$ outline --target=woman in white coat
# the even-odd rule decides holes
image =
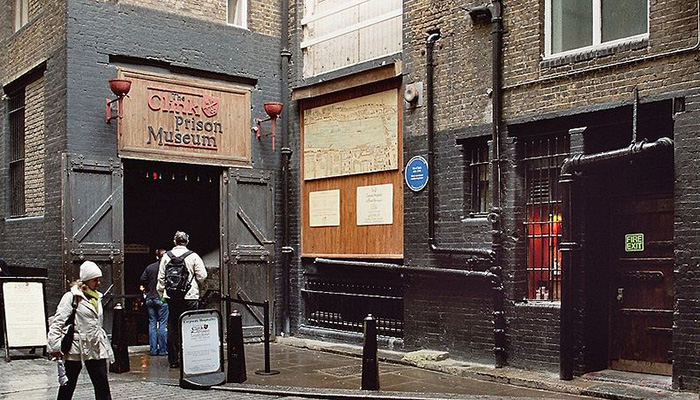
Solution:
[[[93,384],[96,400],[111,400],[111,396],[108,379],[108,368],[107,360],[114,363],[114,357],[110,342],[103,327],[103,310],[101,302],[102,294],[96,290],[99,286],[102,275],[100,268],[93,262],[85,261],[80,268],[80,278],[62,298],[57,307],[56,313],[50,324],[47,341],[49,354],[56,357],[61,357],[65,360],[66,374],[69,383],[60,387],[58,394],[58,400],[72,399],[83,361]],[[60,352],[61,342],[65,332],[65,323],[72,313],[74,299],[77,303],[75,321],[75,332],[71,349],[66,355]]]

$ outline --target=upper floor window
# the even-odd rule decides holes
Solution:
[[[547,56],[574,52],[634,38],[643,38],[648,35],[649,21],[648,15],[649,7],[648,0],[545,0],[545,25],[546,39],[545,50]]]
[[[14,17],[15,15],[14,24],[14,30],[17,31],[28,22],[29,10],[29,0],[14,0]]]
[[[247,0],[227,0],[227,24],[243,28],[247,28]]]

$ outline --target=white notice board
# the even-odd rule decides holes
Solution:
[[[44,297],[43,282],[29,281],[11,281],[2,283],[4,320],[8,347],[38,347],[47,345],[46,338],[47,320]]]
[[[194,312],[188,312],[182,315],[181,320],[182,349],[182,371],[184,375],[204,374],[213,373],[219,371],[222,366],[221,351],[221,338],[220,315],[214,310],[202,310]]]

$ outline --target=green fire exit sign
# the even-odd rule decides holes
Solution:
[[[644,251],[644,233],[633,233],[631,234],[625,234],[625,252],[640,252]]]

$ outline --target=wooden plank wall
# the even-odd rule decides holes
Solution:
[[[304,57],[303,77],[306,78],[388,55],[400,53],[402,49],[402,0],[310,0],[305,2],[304,16],[302,20],[303,38],[301,46]]]
[[[373,173],[311,180],[301,180],[302,206],[302,257],[378,258],[402,258],[404,242],[403,237],[403,178],[401,169],[403,165],[402,132],[402,98],[397,89],[398,139],[398,169]],[[389,225],[380,225],[358,226],[356,222],[356,197],[357,187],[384,184],[393,184],[393,223]],[[340,189],[340,226],[309,227],[309,193],[318,191]],[[311,108],[383,91],[399,88],[400,82],[391,81],[308,100],[301,102],[301,143],[304,143],[304,133],[303,122],[304,110]],[[302,157],[302,177],[304,175]]]

